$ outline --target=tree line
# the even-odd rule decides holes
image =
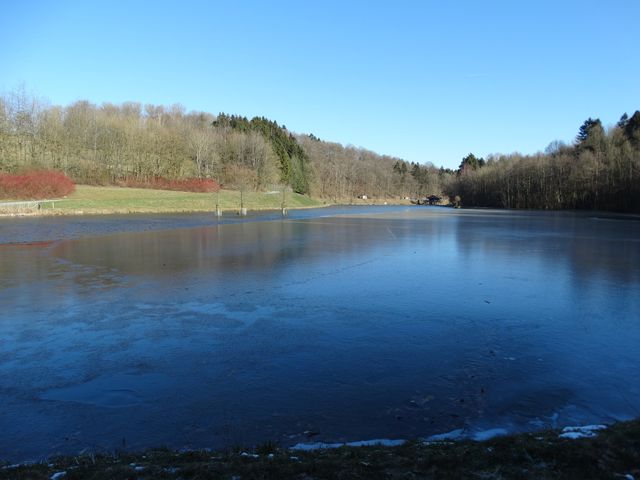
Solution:
[[[274,122],[258,119],[247,129],[233,127],[246,119],[199,112],[186,112],[180,104],[167,107],[129,102],[118,105],[107,103],[98,106],[86,101],[78,101],[66,107],[53,106],[21,92],[0,96],[0,171],[16,172],[28,169],[52,169],[64,172],[78,183],[91,184],[117,184],[129,180],[142,181],[161,178],[171,180],[192,178],[213,179],[230,187],[259,189],[283,182],[290,184],[301,193],[308,193],[304,158],[292,158],[301,152],[292,148],[282,129]]]
[[[263,190],[279,186],[289,186],[296,192],[339,201],[347,201],[365,195],[371,198],[395,198],[399,196],[414,196],[440,190],[439,171],[432,165],[409,164],[400,159],[382,155],[360,148],[323,141],[313,135],[295,135],[276,122],[262,117],[248,118],[222,113],[215,115],[204,112],[187,112],[181,105],[161,106],[127,102],[118,105],[107,103],[98,106],[87,101],[77,101],[66,107],[53,106],[20,90],[0,97],[0,172],[18,172],[27,169],[52,169],[64,172],[79,184],[152,184],[155,179],[212,179],[230,188]]]
[[[363,197],[383,199],[412,198],[433,195],[460,199],[464,206],[541,209],[597,209],[640,212],[640,111],[629,117],[625,114],[615,126],[606,130],[599,119],[588,119],[581,125],[574,143],[552,142],[545,152],[532,155],[509,154],[491,155],[486,160],[469,153],[456,171],[436,167],[430,163],[410,163],[396,157],[378,154],[365,149],[322,140],[312,134],[294,134],[278,123],[263,117],[248,118],[224,113],[188,112],[181,105],[161,106],[127,102],[118,105],[107,103],[98,106],[86,101],[77,101],[65,107],[51,105],[20,90],[0,96],[0,172],[14,173],[30,169],[54,169],[65,173],[79,184],[123,184],[156,180],[210,179],[229,188],[262,190],[289,185],[296,192],[341,202]]]
[[[640,212],[640,112],[636,111],[630,118],[625,113],[616,125],[606,131],[599,119],[588,118],[580,127],[574,143],[570,146],[558,141],[550,143],[545,152],[532,155],[493,155],[486,159],[478,158],[471,154],[463,159],[457,172],[442,187],[450,196],[459,195],[464,206],[537,209],[594,209],[627,212]]]
[[[312,134],[295,136],[307,153],[312,171],[311,190],[314,195],[336,201],[354,200],[359,197],[386,199],[396,199],[400,197],[417,197],[441,192],[441,171],[430,163],[424,164],[410,163],[396,157],[381,155],[365,149],[322,140]]]

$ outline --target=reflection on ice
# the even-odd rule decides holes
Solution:
[[[268,440],[284,444],[341,444],[369,438],[477,438],[509,431],[609,422],[640,415],[640,360],[637,347],[640,342],[640,221],[596,221],[584,215],[525,212],[460,211],[427,208],[375,210],[371,215],[296,218],[218,225],[193,224],[188,228],[130,232],[112,222],[107,235],[80,235],[48,245],[29,247],[0,246],[0,432],[0,457],[20,460],[85,449],[142,448],[159,445],[197,448],[255,444]],[[168,229],[172,221],[155,219],[150,222]]]
[[[43,400],[83,403],[96,406],[110,408],[129,407],[147,401],[152,401],[168,383],[168,379],[163,374],[118,374],[99,377],[86,382],[69,386],[49,389],[39,396]]]

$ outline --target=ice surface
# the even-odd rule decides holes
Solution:
[[[322,442],[306,443],[299,443],[289,448],[293,450],[310,451],[314,450],[338,448],[345,446],[352,447],[377,446],[386,446],[390,447],[399,446],[405,443],[405,440],[399,439],[394,440],[388,439],[372,439],[374,440],[369,440],[341,443],[326,443]]]
[[[378,216],[309,220],[312,212],[261,222],[218,223],[212,215],[160,217],[156,216],[0,221],[0,242],[74,238],[28,249],[3,246],[0,255],[0,453],[8,463],[85,450],[145,449],[158,446],[224,449],[236,445],[259,445],[267,439],[296,442],[344,442],[348,439],[414,439],[436,434],[435,441],[501,427],[511,432],[605,423],[637,416],[640,405],[639,361],[640,221],[591,222],[574,213],[480,211],[409,207]]]
[[[509,433],[506,429],[502,428],[494,428],[489,430],[479,431],[474,433],[471,438],[477,441],[484,441],[499,436],[503,436]]]

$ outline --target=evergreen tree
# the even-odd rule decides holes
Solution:
[[[640,111],[635,111],[631,118],[629,118],[625,125],[624,130],[625,135],[631,144],[636,147],[640,147]]]
[[[458,170],[460,173],[466,169],[477,170],[485,165],[485,160],[482,158],[478,158],[472,153],[463,158]]]
[[[628,116],[626,112],[621,116],[621,117],[617,124],[617,127],[624,131],[625,128],[628,122]]]
[[[599,119],[588,118],[582,125],[576,138],[577,146],[581,149],[596,150],[604,137],[604,129]]]

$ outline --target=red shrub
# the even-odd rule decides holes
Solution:
[[[145,188],[167,190],[208,193],[218,191],[221,187],[219,183],[211,179],[198,179],[194,178],[182,180],[172,180],[161,178],[153,178],[142,180],[138,180],[129,178],[121,182],[124,186],[136,188]]]
[[[21,199],[53,199],[63,197],[72,193],[76,189],[73,181],[63,174],[55,171],[34,171],[21,174],[14,174],[0,173],[0,198]]]

